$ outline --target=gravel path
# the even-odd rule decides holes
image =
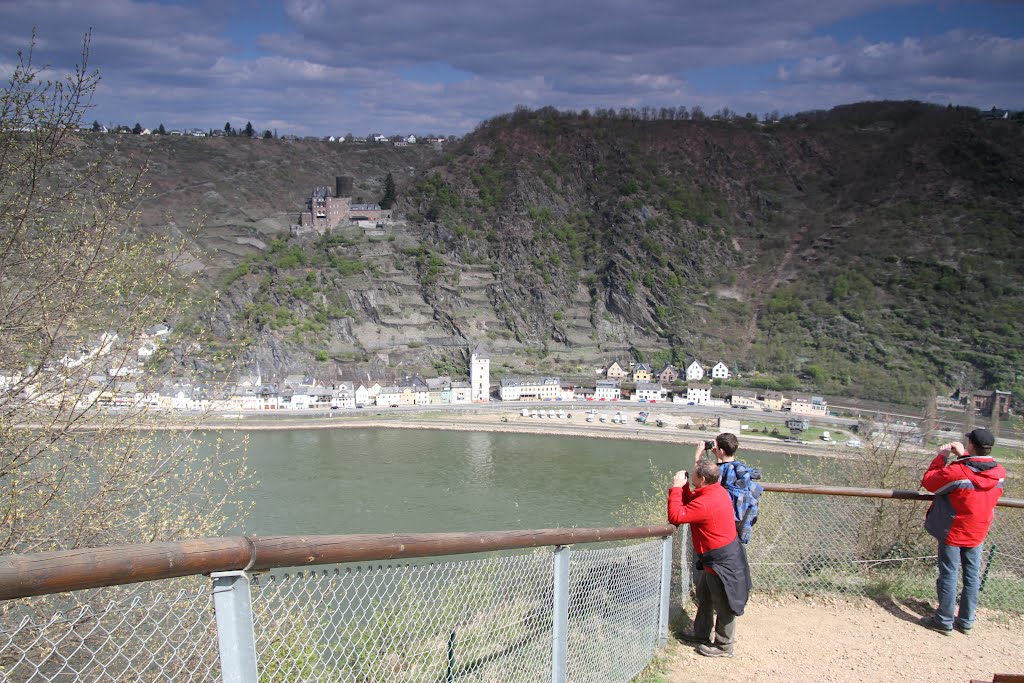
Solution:
[[[926,602],[858,601],[821,597],[775,599],[755,595],[738,623],[736,656],[731,659],[713,659],[699,656],[690,645],[672,640],[660,665],[661,673],[647,680],[677,683],[696,681],[736,682],[763,681],[835,682],[856,681],[892,681],[899,682],[992,680],[993,673],[1024,673],[1024,617],[982,610],[970,637],[957,633],[947,636],[923,628],[916,622],[922,615],[931,614],[931,608]]]

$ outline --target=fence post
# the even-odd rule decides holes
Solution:
[[[565,683],[567,674],[567,648],[569,573],[570,548],[566,546],[557,546],[554,551],[553,607],[552,638],[552,683]]]
[[[669,615],[672,569],[672,536],[668,535],[662,539],[662,556],[661,587],[658,636],[658,648],[664,648],[667,644],[669,621]]]
[[[211,572],[215,613],[216,617],[221,670],[223,683],[257,683],[258,679],[251,598],[248,574],[244,571]]]

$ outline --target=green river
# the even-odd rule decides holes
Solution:
[[[666,474],[692,465],[693,447],[650,442],[523,434],[370,428],[364,429],[321,429],[249,432],[247,460],[257,482],[246,495],[254,503],[249,517],[231,528],[228,533],[273,534],[307,534],[464,531],[563,527],[594,527],[622,525],[615,513],[628,502],[652,490],[652,466]],[[799,473],[818,462],[813,458],[742,451],[742,437],[740,458],[763,469],[765,480],[803,480]],[[220,432],[226,442],[241,441],[241,433]]]

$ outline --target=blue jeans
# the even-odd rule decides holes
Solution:
[[[962,628],[971,628],[974,623],[980,583],[980,567],[982,552],[982,545],[970,549],[947,545],[940,540],[937,554],[938,578],[936,583],[938,600],[938,608],[935,614],[935,621],[946,628],[952,628],[954,624],[954,613],[957,597],[958,570],[962,564],[963,572],[963,586],[959,602],[959,610],[956,616],[956,624]]]

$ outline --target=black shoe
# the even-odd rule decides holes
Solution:
[[[930,616],[922,619],[920,623],[924,627],[944,635],[952,635],[952,628],[946,627],[935,620],[935,616]]]
[[[715,645],[701,644],[695,650],[700,654],[707,657],[719,657],[730,658],[734,656],[732,646],[722,647]]]
[[[972,630],[973,629],[969,626],[966,627],[959,623],[954,623],[954,629],[958,631],[964,635],[970,635]]]

